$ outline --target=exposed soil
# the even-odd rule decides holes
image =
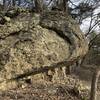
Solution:
[[[32,85],[23,86],[20,88],[15,89],[0,93],[0,100],[81,100],[81,98],[76,94],[75,93],[72,88],[65,85],[59,84],[54,84],[50,83],[46,84],[38,83],[36,83]]]
[[[22,84],[17,88],[11,90],[0,92],[0,100],[88,100],[89,96],[89,92],[88,90],[90,90],[92,74],[91,70],[87,70],[87,69],[83,67],[84,68],[78,68],[77,67],[76,72],[75,72],[71,75],[68,76],[66,80],[59,80],[59,82],[54,82],[56,83],[51,82],[43,81],[45,80],[40,80],[36,82],[32,82],[32,83],[27,81],[27,83]],[[89,89],[82,92],[78,91],[78,86],[77,88],[73,88],[75,87],[75,82],[78,83],[77,79],[78,80],[81,80],[82,84],[88,88]],[[99,83],[98,90],[98,99],[96,100],[99,100],[100,96],[100,85]],[[69,81],[69,82],[67,81],[68,79]]]
[[[92,73],[91,69],[89,69],[82,67],[83,68],[78,68],[77,67],[76,72],[75,72],[71,75],[69,75],[67,80],[60,80],[60,82],[54,82],[56,83],[51,82],[43,81],[45,80],[40,80],[36,82],[32,82],[32,83],[27,81],[27,83],[23,84],[17,88],[11,90],[0,92],[0,100],[88,100],[89,96],[89,94],[91,83]],[[75,83],[74,82],[75,80],[77,84],[78,83],[77,80],[81,80],[82,84],[88,88],[88,90],[84,91],[84,93],[77,91],[79,89],[74,88]],[[98,91],[97,100],[100,100],[100,82],[98,85]],[[66,81],[69,80],[69,83]]]

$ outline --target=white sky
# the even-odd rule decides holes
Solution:
[[[87,33],[88,30],[90,25],[90,21],[91,19],[90,18],[86,18],[85,20],[83,20],[82,24],[80,26],[81,29],[84,33]],[[83,0],[71,0],[75,5],[78,5],[79,3],[82,2]],[[97,14],[100,13],[100,7],[98,7],[98,9],[95,10],[94,12],[94,14]],[[96,32],[100,32],[100,28],[98,27],[95,29]],[[94,25],[94,22],[93,22]],[[84,0],[84,1],[86,1]]]
[[[81,25],[80,26],[81,29],[85,34],[89,28],[90,24],[90,22],[91,18],[85,18],[87,19],[83,20],[83,24]],[[100,13],[100,7],[94,11],[94,14],[96,14]],[[97,28],[95,30],[96,32],[100,32],[100,27],[98,25]],[[94,24],[94,20],[93,22],[92,26]]]

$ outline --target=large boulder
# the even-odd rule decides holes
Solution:
[[[34,74],[34,69],[36,73],[39,69],[40,69],[44,68],[48,66],[46,69],[46,71],[54,65],[54,67],[59,67],[60,63],[60,67],[64,67],[63,62],[64,61],[66,65],[67,66],[71,66],[66,64],[70,61],[74,62],[77,59],[83,57],[86,53],[88,48],[86,40],[77,23],[69,16],[64,15],[62,12],[53,12],[45,13],[41,15],[34,13],[24,12],[13,18],[11,18],[10,21],[6,22],[4,25],[0,25],[0,84],[0,89],[4,90],[8,87],[14,87],[9,83],[14,81],[13,85],[14,84],[15,86],[16,82],[15,81],[18,81],[18,78],[22,79],[31,75]],[[38,72],[38,74],[42,72],[42,74],[44,70],[42,70]],[[31,71],[31,74],[27,74],[30,73]],[[40,76],[42,77],[41,73]]]

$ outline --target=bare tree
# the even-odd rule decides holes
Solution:
[[[65,12],[67,12],[67,9],[68,5],[67,4],[68,0],[57,0],[57,7],[61,10]]]
[[[16,2],[16,0],[12,0],[12,6],[15,6]]]
[[[92,79],[91,87],[90,100],[97,100],[97,87],[98,81],[100,74],[100,68],[96,68],[93,74]]]
[[[6,1],[7,0],[3,0],[3,5],[5,8]]]
[[[18,6],[20,6],[21,2],[21,0],[18,0]]]
[[[34,0],[35,4],[35,8],[36,12],[41,13],[43,12],[43,0]]]
[[[67,11],[68,3],[67,4],[68,0],[63,0],[63,11],[66,12]]]

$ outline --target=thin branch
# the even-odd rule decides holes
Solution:
[[[100,20],[98,21],[91,27],[89,32],[84,35],[87,37],[95,27],[97,27],[96,24],[97,26],[100,22]]]
[[[74,4],[71,0],[69,0],[70,3],[76,7],[78,7],[78,6]]]
[[[90,40],[89,45],[89,49],[92,47],[93,43],[93,42],[100,34],[97,34],[95,37]]]
[[[47,6],[49,6],[53,0],[50,0]]]
[[[91,30],[93,19],[92,20],[93,13],[91,11],[91,17],[89,29],[87,34],[89,34]]]

